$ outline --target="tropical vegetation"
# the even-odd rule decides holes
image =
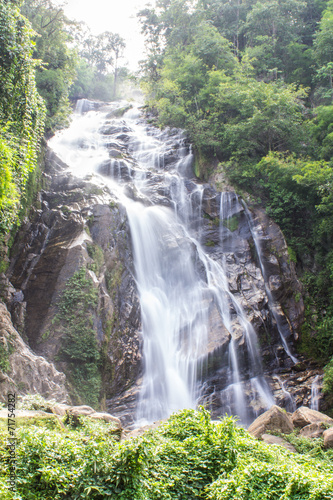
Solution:
[[[268,445],[255,439],[228,417],[218,422],[212,422],[209,413],[202,408],[198,411],[184,410],[172,415],[165,423],[141,436],[118,441],[112,425],[101,422],[93,422],[82,416],[79,426],[73,427],[70,422],[58,426],[47,422],[20,426],[17,430],[16,494],[12,494],[6,486],[5,461],[0,464],[0,486],[1,498],[5,500],[93,499],[100,500],[107,498],[130,500],[177,499],[200,500],[256,500],[260,499],[273,500],[333,500],[333,471],[331,450],[324,451],[321,439],[306,445],[295,436],[293,440],[299,449],[299,453],[293,453],[279,446]],[[0,431],[0,451],[6,456],[6,431]]]

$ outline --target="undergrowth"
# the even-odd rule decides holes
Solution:
[[[17,429],[17,491],[14,496],[7,490],[4,461],[1,465],[0,494],[4,500],[27,500],[94,499],[99,500],[107,498],[129,500],[195,500],[199,499],[214,500],[333,500],[333,464],[322,457],[315,458],[307,454],[295,454],[280,447],[268,445],[253,438],[243,429],[236,426],[232,418],[227,417],[218,423],[211,422],[209,413],[202,408],[198,411],[184,410],[172,415],[167,422],[139,437],[131,438],[119,443],[103,427],[91,429],[91,424],[75,429],[52,431],[36,427]],[[0,434],[0,447],[5,451],[6,433]]]

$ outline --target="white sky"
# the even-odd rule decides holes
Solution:
[[[144,40],[143,36],[140,32],[140,27],[139,22],[136,16],[137,12],[144,8],[149,3],[154,5],[154,0],[65,0],[59,1],[53,3],[65,3],[64,11],[68,18],[83,21],[87,24],[94,35],[107,31],[117,33],[125,39],[126,47],[124,54],[123,64],[127,62],[129,69],[134,70],[138,69],[138,61],[144,57]]]

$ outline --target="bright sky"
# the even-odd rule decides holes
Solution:
[[[78,21],[83,21],[87,24],[94,35],[107,31],[117,33],[125,39],[126,45],[123,62],[124,63],[128,62],[129,69],[134,70],[138,69],[138,61],[144,57],[144,40],[143,36],[140,32],[140,27],[139,22],[136,16],[137,12],[144,8],[147,3],[154,4],[154,0],[65,0],[59,1],[56,3],[63,3],[67,4],[64,8],[65,13],[70,19],[74,19]]]

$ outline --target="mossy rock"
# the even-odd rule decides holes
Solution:
[[[24,428],[33,426],[45,428],[51,430],[61,430],[61,425],[58,418],[55,415],[40,411],[18,410],[15,414],[15,428],[24,427]],[[8,424],[8,410],[0,410],[0,429],[7,430]]]
[[[130,104],[123,107],[118,108],[110,112],[106,117],[108,119],[113,118],[117,118],[122,117],[130,108],[131,110],[133,106]]]

